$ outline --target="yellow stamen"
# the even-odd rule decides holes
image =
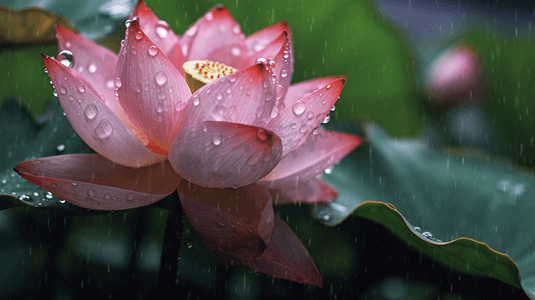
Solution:
[[[188,61],[184,63],[183,68],[185,72],[186,77],[186,81],[192,93],[194,93],[198,89],[208,83],[214,80],[233,73],[237,71],[236,69],[225,65],[221,63],[209,61]]]

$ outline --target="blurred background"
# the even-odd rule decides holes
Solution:
[[[533,1],[401,0],[281,1],[261,2],[233,0],[220,2],[226,5],[247,36],[280,20],[287,20],[292,30],[295,58],[293,83],[330,75],[347,75],[347,82],[327,125],[331,128],[366,136],[366,124],[374,124],[394,139],[423,139],[431,149],[457,153],[470,151],[497,158],[529,173],[535,162],[535,123],[531,114],[535,109],[535,81],[531,73],[535,71],[535,48],[532,43],[535,6]],[[59,211],[28,206],[4,205],[0,215],[0,299],[20,299],[151,298],[161,295],[172,295],[180,299],[297,299],[490,299],[497,294],[509,299],[526,299],[523,291],[495,279],[475,277],[454,271],[424,255],[393,235],[390,230],[368,220],[351,216],[340,225],[328,227],[313,219],[306,205],[276,207],[276,213],[286,220],[313,257],[324,280],[324,288],[305,286],[222,264],[204,247],[183,217],[172,212],[178,196],[171,195],[164,204],[121,212]],[[39,53],[58,54],[54,38],[46,33],[55,22],[65,24],[115,51],[124,35],[124,23],[136,1],[131,0],[101,0],[77,3],[65,0],[0,0],[0,98],[2,117],[1,137],[6,144],[0,179],[1,194],[21,197],[12,185],[12,167],[22,160],[16,155],[18,145],[28,152],[25,158],[89,151],[70,133],[61,139],[41,137],[25,144],[21,139],[31,140],[44,130],[59,131],[52,118],[62,119]],[[219,1],[146,0],[147,5],[179,35]],[[38,5],[46,9],[20,13],[12,10]],[[359,155],[372,158],[371,148],[364,148]],[[48,194],[37,190],[35,198],[46,198]]]

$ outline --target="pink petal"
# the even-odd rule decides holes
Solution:
[[[332,166],[358,146],[363,141],[360,137],[345,133],[319,130],[318,134],[309,136],[305,143],[285,157],[280,162],[270,173],[258,183],[270,189],[292,188],[299,185],[299,183],[308,181],[320,174],[327,168]]]
[[[179,42],[179,38],[170,28],[167,22],[160,20],[142,0],[138,0],[129,19],[132,20],[137,16],[143,32],[163,53],[167,56],[171,49]]]
[[[322,288],[322,278],[313,260],[306,249],[302,244],[299,239],[285,223],[281,218],[275,215],[274,228],[271,242],[268,247],[260,257],[253,261],[245,262],[245,265],[258,272],[264,273],[274,277],[299,282],[297,283],[315,285]]]
[[[260,30],[249,36],[245,41],[248,51],[253,52],[258,52],[264,49],[267,45],[271,43],[275,40],[284,32],[290,33],[289,27],[286,21],[282,21]]]
[[[43,54],[43,61],[58,92],[58,98],[69,121],[80,137],[95,151],[110,160],[120,165],[132,167],[140,167],[150,165],[165,160],[165,156],[157,155],[146,148],[121,120],[116,114],[110,110],[97,95],[91,86],[73,70],[67,68],[57,61]]]
[[[265,126],[280,136],[283,144],[283,157],[287,154],[301,145],[315,128],[317,128],[329,113],[331,108],[338,98],[345,82],[345,78],[341,77],[331,77],[327,84],[314,92],[296,101],[289,99],[293,103],[280,111],[278,116],[271,121]],[[293,96],[293,93],[288,96]]]
[[[183,53],[187,60],[208,60],[222,63],[229,66],[235,67],[242,54],[246,53],[246,48],[244,42],[245,38],[239,26],[232,17],[227,8],[223,5],[219,4],[209,11],[186,31],[184,35],[181,37],[180,42],[183,48]]]
[[[108,210],[120,210],[144,206],[154,203],[172,193],[177,185],[179,178],[166,161],[138,169],[134,169],[118,165],[97,154],[72,154],[70,155],[55,156],[35,159],[23,162],[15,166],[14,171],[22,177],[48,191],[60,198],[78,206],[91,209]]]
[[[114,93],[115,88],[114,81],[115,68],[117,61],[117,55],[109,50],[82,36],[70,31],[56,23],[55,28],[58,41],[58,47],[59,51],[68,50],[74,54],[75,64],[73,70],[77,71],[93,88],[97,95],[113,110],[119,106],[118,100]]]
[[[299,100],[326,86],[333,81],[338,79],[341,77],[324,77],[322,78],[317,78],[310,80],[291,85],[288,90],[288,92],[284,101],[285,106],[290,106]],[[343,78],[345,79],[345,76],[340,76]]]
[[[278,189],[270,189],[274,204],[301,203],[320,205],[328,204],[331,201],[337,198],[338,194],[336,190],[324,181],[313,177],[311,180],[298,183],[297,186]]]
[[[192,125],[180,131],[173,143],[169,152],[169,160],[177,173],[183,178],[193,183],[206,187],[222,188],[243,186],[257,182],[274,168],[280,160],[282,147],[279,138],[270,132],[258,127],[225,122],[209,121]]]
[[[235,189],[219,189],[205,188],[183,180],[179,183],[178,191],[182,205],[186,214],[197,234],[204,242],[209,250],[213,250],[218,258],[226,262],[231,262],[235,260],[239,262],[248,261],[258,258],[264,251],[270,242],[274,224],[274,214],[270,195],[266,188],[255,185],[251,185]]]
[[[185,74],[183,66],[186,61],[186,59],[183,54],[182,51],[182,46],[178,43],[167,53],[167,57],[169,60],[181,74],[185,79]]]
[[[188,103],[188,107],[184,111],[184,115],[180,117],[180,121],[179,128],[183,128],[189,125],[210,120],[231,122],[262,127],[271,119],[271,113],[276,101],[276,89],[274,84],[270,66],[266,63],[260,63],[215,80],[196,91]]]
[[[267,60],[272,60],[274,63],[273,71],[276,76],[277,96],[277,100],[284,99],[286,93],[290,85],[293,72],[293,49],[290,37],[289,32],[283,31],[280,36],[267,45],[261,50],[257,52],[249,52],[248,57],[241,59],[238,68],[240,69],[254,64],[258,59],[263,58]],[[277,106],[277,111],[284,108],[284,102],[282,100]]]
[[[174,129],[180,113],[191,95],[190,90],[181,74],[161,52],[141,31],[138,20],[133,20],[127,30],[123,49],[119,56],[119,77],[115,80],[118,88],[119,100],[129,118],[147,134],[150,140],[163,149],[168,150],[174,136]]]

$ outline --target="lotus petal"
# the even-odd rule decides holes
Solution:
[[[56,23],[55,28],[59,51],[68,50],[74,55],[74,66],[73,70],[77,71],[93,88],[97,95],[114,111],[118,108],[121,109],[117,98],[114,93],[115,88],[114,81],[115,68],[117,61],[117,55],[109,50],[82,36],[70,31]]]
[[[58,98],[70,123],[81,138],[95,151],[110,160],[121,165],[131,167],[141,167],[149,165],[165,160],[165,156],[157,155],[144,146],[114,112],[106,105],[89,84],[74,71],[64,66],[58,61],[43,54],[43,61],[58,92]]]
[[[246,47],[244,43],[245,37],[241,31],[240,27],[235,21],[226,7],[220,4],[216,6],[209,11],[187,30],[180,40],[183,49],[183,53],[187,60],[208,60],[222,63],[229,66],[235,67],[242,54],[246,53]]]
[[[280,161],[282,149],[280,139],[270,132],[258,127],[225,122],[208,121],[189,126],[181,130],[173,142],[169,154],[169,160],[177,173],[185,179],[193,183],[206,187],[223,188],[245,186],[256,182],[269,173]]]
[[[270,195],[267,189],[257,185],[251,185],[235,189],[217,189],[205,188],[183,180],[179,183],[178,191],[183,208],[194,229],[209,249],[214,251],[219,258],[226,262],[241,262],[248,261],[258,258],[264,251],[271,241],[271,236],[274,224],[274,214]]]
[[[258,183],[270,189],[274,189],[291,188],[297,186],[302,182],[308,181],[320,174],[327,168],[332,166],[358,146],[363,141],[360,137],[345,133],[330,131],[319,130],[318,134],[309,136],[305,142],[298,148],[283,158],[277,166],[265,177]]]
[[[139,169],[135,169],[118,165],[97,154],[72,154],[34,159],[20,163],[13,168],[20,176],[36,184],[60,198],[78,206],[91,209],[108,210],[120,210],[144,206],[154,203],[172,193],[178,184],[179,178],[166,161]]]
[[[265,127],[273,131],[280,136],[283,143],[283,157],[287,154],[301,145],[315,128],[319,127],[322,122],[330,112],[331,108],[338,98],[345,82],[345,78],[341,77],[332,77],[325,86],[318,89],[312,93],[296,101],[290,101],[294,103],[280,111],[277,117],[273,118]]]
[[[323,180],[315,178],[313,178],[306,182],[299,182],[296,186],[279,189],[270,189],[274,205],[285,204],[292,203],[290,204],[302,203],[320,205],[324,205],[337,198],[338,194],[336,190]]]
[[[119,77],[115,79],[118,90],[119,100],[129,118],[146,133],[150,140],[163,149],[168,149],[174,137],[174,129],[180,113],[191,95],[190,90],[181,74],[155,45],[146,36],[141,30],[137,20],[133,20],[128,28],[122,51],[119,56],[118,70],[120,68]]]
[[[308,284],[322,287],[322,280],[319,272],[308,252],[299,239],[285,223],[281,218],[275,215],[274,227],[271,242],[262,255],[257,260],[245,262],[245,265],[258,272],[261,272],[272,276],[278,278],[295,281],[302,284]]]
[[[180,117],[179,130],[189,125],[209,120],[230,122],[263,127],[271,118],[271,113],[276,101],[276,97],[275,86],[272,75],[271,68],[267,62],[263,62],[215,80],[196,91],[188,103],[188,107],[184,111],[184,115]]]
[[[145,3],[144,1],[138,0],[129,19],[132,20],[136,17],[138,17],[141,28],[144,34],[167,56],[173,47],[179,42],[179,38],[170,28],[167,22],[159,19]]]

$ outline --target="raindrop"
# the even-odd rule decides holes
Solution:
[[[158,85],[164,85],[167,81],[167,76],[161,71],[160,71],[155,75],[155,79]]]
[[[332,111],[336,111],[334,110],[336,109],[334,105],[333,105],[330,110]]]
[[[299,129],[300,134],[301,133],[305,133],[308,129],[308,128],[307,124],[302,125]]]
[[[89,105],[88,105],[84,111],[84,113],[87,119],[89,120],[93,120],[95,117],[98,111],[95,105],[91,104]]]
[[[115,81],[115,85],[118,89],[119,88],[122,86],[121,78],[120,77],[116,77]]]
[[[125,24],[126,28],[130,28],[129,27],[131,24],[131,19],[130,21],[129,19],[125,21]]]
[[[83,84],[80,84],[78,87],[78,89],[80,93],[84,93],[85,91],[85,86],[84,88]]]
[[[241,30],[240,29],[239,25],[234,25],[232,29],[233,33],[238,34],[239,34]]]
[[[317,135],[319,132],[320,128],[319,127],[315,127],[312,132],[313,135]]]
[[[328,113],[326,116],[322,121],[323,124],[327,124],[330,120],[330,116]]]
[[[286,60],[289,56],[289,52],[286,50],[284,50],[283,52],[283,56]]]
[[[331,84],[330,84],[326,86],[326,89],[330,89],[331,88]]]
[[[278,108],[276,107],[278,106],[273,106],[273,108],[271,112],[271,118],[276,118],[278,116],[279,112]]]
[[[207,12],[205,17],[207,21],[211,21],[213,18],[213,14],[210,10],[208,13]]]
[[[95,73],[97,70],[97,66],[93,63],[91,63],[88,68],[89,73]]]
[[[232,83],[236,82],[237,78],[234,76],[232,76],[229,80],[230,83]]]
[[[94,197],[96,196],[96,192],[90,189],[88,190],[87,191],[87,195],[90,197]]]
[[[294,104],[293,109],[293,111],[295,115],[299,116],[300,115],[305,111],[306,107],[304,103],[300,101],[298,101]]]
[[[60,144],[56,146],[57,151],[60,151],[61,152],[65,150],[65,144]]]
[[[215,219],[215,223],[219,226],[222,227],[226,227],[228,224],[226,220],[222,218],[218,217]]]
[[[283,69],[282,71],[281,69],[280,76],[283,78],[287,77],[288,73],[287,70]]]
[[[133,193],[129,193],[127,196],[127,200],[134,200],[134,196]]]
[[[291,123],[290,128],[292,129],[296,129],[297,128],[297,124],[294,122],[295,123]]]
[[[1,184],[7,184],[7,180],[5,179],[4,178],[1,182],[3,183]]]
[[[220,133],[216,133],[212,138],[212,143],[216,146],[220,145],[222,141],[222,138]]]
[[[105,139],[110,137],[113,131],[113,129],[110,121],[103,119],[98,125],[95,130],[96,135],[101,139]]]
[[[70,183],[73,185],[71,186],[77,186],[77,183],[75,182]]]
[[[414,230],[418,232],[422,231],[421,230],[421,228],[419,227],[414,227]]]
[[[57,91],[55,90],[54,89],[53,94],[54,97],[58,97]]]
[[[106,83],[107,88],[112,89],[114,88],[114,84],[112,80],[108,80]]]
[[[35,197],[39,197],[39,193],[38,192],[34,192],[32,195]]]
[[[221,100],[223,98],[223,94],[222,96],[221,92],[218,92],[216,96],[217,101],[218,100]]]
[[[135,34],[135,36],[136,40],[140,40],[142,39],[144,35],[143,32],[139,31],[138,30]]]
[[[65,67],[69,68],[73,68],[75,64],[75,60],[74,56],[72,52],[68,50],[62,50],[58,55],[57,60],[59,60]]]
[[[331,220],[332,217],[331,216],[329,212],[330,211],[324,210],[320,211],[319,211],[317,215],[319,220],[327,221]]]
[[[154,45],[153,45],[148,48],[148,52],[150,56],[155,56],[157,55],[159,51],[157,47]]]
[[[266,64],[267,62],[268,61],[264,58],[258,58],[255,63],[256,64]]]
[[[314,113],[311,111],[310,110],[307,114],[307,117],[309,120],[314,118]]]
[[[158,104],[156,109],[158,113],[162,113],[164,109],[162,104]]]
[[[44,69],[45,74],[48,74],[48,71],[46,67]]]
[[[194,244],[193,240],[189,239],[185,239],[184,242],[187,248],[190,249],[194,246]]]
[[[237,57],[238,56],[241,54],[241,50],[237,47],[233,47],[231,50],[231,54]]]
[[[206,125],[203,125],[203,132],[206,133],[207,131],[208,130]]]
[[[28,195],[22,195],[18,198],[22,201],[26,201],[24,202],[28,201],[32,201],[31,197]]]
[[[198,95],[194,95],[193,98],[193,104],[194,106],[198,106],[200,103],[200,99],[199,101]]]
[[[428,232],[430,231],[426,231],[422,233],[423,236],[429,239],[431,239],[433,237],[432,233]]]
[[[169,29],[169,27],[168,23],[162,20],[160,20],[156,26],[156,32],[159,37],[163,39],[163,38],[167,37]]]
[[[232,93],[231,92],[231,89],[228,87],[227,87],[225,92],[228,94]]]
[[[63,86],[61,86],[60,89],[60,93],[62,94],[66,94],[67,93],[67,89]]]
[[[257,137],[262,141],[266,141],[268,139],[269,135],[269,133],[265,130],[261,128],[260,128],[257,133]]]
[[[45,198],[49,199],[53,199],[53,197],[52,193],[48,192],[47,192],[45,196]]]

